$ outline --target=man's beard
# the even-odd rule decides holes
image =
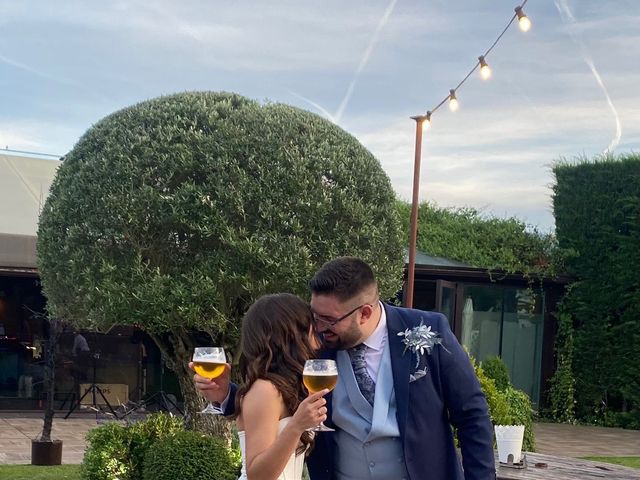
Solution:
[[[330,349],[345,350],[353,347],[360,343],[361,333],[357,327],[357,323],[354,321],[350,324],[350,328],[345,332],[339,335],[329,330],[328,333],[333,334],[330,338],[327,338],[323,332],[322,336],[323,344],[326,348]]]

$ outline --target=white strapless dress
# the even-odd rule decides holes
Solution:
[[[289,459],[283,472],[277,478],[277,480],[301,480],[304,467],[304,452],[297,456],[294,451]],[[242,457],[242,467],[241,474],[238,480],[247,480],[246,465],[246,457],[245,434],[244,430],[238,432],[240,446]],[[278,432],[279,434],[292,417],[285,417],[279,421]]]

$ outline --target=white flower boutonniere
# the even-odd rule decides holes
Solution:
[[[416,357],[415,371],[410,377],[410,383],[427,374],[427,368],[424,356],[425,350],[429,356],[436,345],[440,345],[448,352],[442,344],[443,340],[436,331],[432,330],[431,326],[425,326],[421,321],[420,325],[411,329],[407,329],[403,332],[399,332],[397,335],[403,337],[402,342],[406,345],[403,354],[410,349]],[[419,369],[422,362],[423,368]]]

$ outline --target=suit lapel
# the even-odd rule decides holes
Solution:
[[[401,338],[398,333],[404,331],[407,327],[396,309],[388,305],[384,305],[387,317],[387,325],[393,375],[394,387],[397,409],[397,419],[401,437],[404,438],[405,428],[408,410],[408,401],[409,381],[411,362],[411,355],[404,355],[404,345]]]

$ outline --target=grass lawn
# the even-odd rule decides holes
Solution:
[[[640,457],[582,457],[585,459],[589,460],[616,464],[634,468],[640,469]]]
[[[43,466],[23,465],[0,465],[0,479],[7,480],[80,480],[80,465]]]

